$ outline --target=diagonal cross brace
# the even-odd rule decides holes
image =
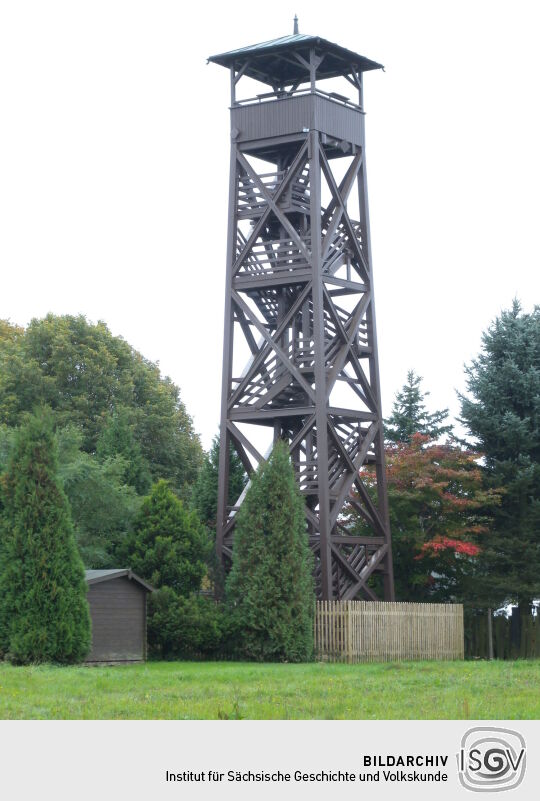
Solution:
[[[336,204],[340,207],[340,214],[335,214],[332,221],[337,229],[340,219],[342,220],[349,236],[349,240],[361,267],[361,272],[365,281],[369,281],[370,269],[358,241],[357,235],[352,225],[344,203],[341,198],[338,188],[323,150],[321,148],[321,166],[329,185],[331,191],[334,196]],[[363,162],[360,159],[356,170],[359,171]],[[327,245],[329,248],[330,241]]]
[[[311,291],[311,281],[304,288],[292,305],[276,330],[273,337],[270,337],[270,342],[265,337],[265,343],[259,350],[252,363],[249,367],[241,382],[232,394],[229,400],[229,407],[230,409],[246,389],[254,374],[264,360],[274,349],[273,343],[278,340],[289,325],[292,318],[296,315]]]
[[[324,237],[321,251],[322,253],[321,257],[323,264],[326,259],[331,242],[336,232],[343,214],[346,212],[346,204],[351,190],[360,168],[362,161],[362,156],[360,152],[356,154],[339,188],[336,185],[329,165],[323,149],[321,149],[321,166],[329,184],[333,199],[332,207],[335,208],[332,219]]]
[[[357,475],[354,482],[357,488],[359,494],[363,502],[367,508],[368,512],[372,519],[375,526],[382,534],[386,535],[386,530],[380,517],[379,511],[373,502],[366,488],[359,475]]]
[[[245,436],[232,421],[227,421],[227,426],[232,438],[235,440],[235,444],[239,443],[243,446],[245,450],[252,454],[252,455],[260,465],[262,463],[266,460]]]
[[[360,579],[356,585],[352,585],[346,592],[343,600],[349,600],[355,597],[360,590],[364,590],[366,587],[366,583],[370,576],[381,561],[388,553],[388,545],[384,544],[375,552],[360,572]]]
[[[315,393],[312,387],[304,378],[296,366],[291,361],[288,355],[269,334],[266,329],[253,314],[245,302],[235,290],[232,290],[231,295],[233,300],[243,311],[246,316],[255,326],[259,332],[271,347],[272,349],[310,398],[315,402]]]
[[[343,368],[352,349],[353,342],[358,330],[358,326],[371,301],[371,294],[365,294],[358,303],[347,324],[346,340],[336,355],[330,368],[330,372],[327,384],[327,398],[329,398],[334,385],[340,372]]]
[[[379,427],[378,422],[373,422],[367,430],[361,447],[356,457],[353,462],[354,468],[354,472],[348,474],[344,477],[338,498],[335,501],[330,512],[330,527],[332,528],[335,524],[343,506],[345,500],[351,488],[354,483],[359,469],[363,463],[369,449],[373,442]]]
[[[255,243],[271,211],[270,204],[266,209],[259,219],[246,243],[245,247],[236,259],[232,269],[232,276],[234,277]],[[278,201],[282,194],[288,186],[290,182],[297,173],[299,165],[302,164],[302,169],[305,162],[305,155],[307,151],[307,142],[305,142],[300,149],[297,155],[291,165],[288,172],[274,194],[273,198],[273,202]],[[236,157],[237,163],[242,159],[241,163],[248,166],[249,174],[254,174],[249,164],[241,154],[237,152]],[[264,191],[267,196],[266,187]]]
[[[377,405],[367,378],[357,356],[352,348],[349,351],[348,356],[363,392],[363,395],[357,387],[356,389],[362,399],[372,411],[376,411]],[[332,317],[343,342],[348,344],[349,338],[341,320],[336,310],[332,298],[323,284],[323,291],[329,313]]]
[[[241,152],[237,152],[237,160],[242,166],[258,187],[261,194],[267,203],[267,207],[258,223],[255,227],[248,241],[247,247],[251,249],[256,240],[263,225],[271,211],[276,215],[289,235],[305,258],[307,262],[311,264],[311,256],[301,238],[288,219],[278,206],[277,203],[289,184],[296,176],[301,165],[303,170],[305,160],[303,157],[307,148],[307,143],[304,144],[273,196],[269,193],[266,186]],[[234,275],[247,254],[244,250],[233,269]]]

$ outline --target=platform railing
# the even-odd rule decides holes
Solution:
[[[339,104],[361,112],[362,108],[356,103],[345,96],[335,92],[326,92],[318,88],[313,90],[309,87],[305,87],[290,91],[277,91],[258,94],[256,96],[234,101],[234,107],[253,105],[282,100],[286,100],[293,97],[304,96],[312,94],[325,98]]]

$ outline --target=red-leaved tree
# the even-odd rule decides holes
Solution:
[[[474,576],[482,551],[482,543],[489,534],[490,513],[500,502],[501,491],[496,489],[487,490],[482,487],[482,470],[478,463],[479,455],[450,442],[439,444],[422,434],[414,434],[409,442],[389,444],[386,449],[387,475],[397,601],[459,601],[471,599],[474,594]],[[353,507],[349,507],[343,522],[352,533],[367,533],[366,524]],[[364,468],[361,478],[368,487],[373,483],[371,468]]]

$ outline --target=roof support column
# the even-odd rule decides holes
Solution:
[[[333,599],[332,582],[332,567],[330,535],[330,501],[329,496],[327,406],[325,350],[324,296],[322,279],[321,226],[321,173],[319,132],[312,129],[309,133],[310,210],[311,228],[311,261],[313,276],[312,283],[314,358],[316,436],[317,462],[316,470],[318,491],[321,580],[321,599],[328,600]]]

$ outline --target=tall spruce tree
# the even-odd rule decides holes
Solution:
[[[192,504],[198,513],[200,518],[211,530],[215,530],[217,515],[217,508],[219,465],[219,438],[215,435],[210,451],[206,454],[196,482],[193,489]],[[231,446],[229,461],[229,493],[228,502],[231,506],[237,501],[247,482],[247,476],[242,463],[235,450]]]
[[[252,481],[238,515],[235,531],[232,569],[228,577],[226,586],[227,598],[239,632],[240,646],[245,657],[260,661],[307,661],[312,657],[313,641],[314,587],[312,573],[312,559],[308,544],[303,505],[297,486],[286,443],[277,441],[269,458],[252,477]]]
[[[409,443],[414,434],[421,434],[427,436],[431,439],[436,439],[443,435],[451,432],[452,426],[444,423],[448,416],[448,409],[439,410],[429,413],[423,400],[431,393],[421,391],[422,377],[415,374],[414,370],[409,370],[407,374],[407,380],[401,391],[397,393],[393,406],[392,414],[385,422],[385,437],[387,441]]]
[[[536,307],[531,314],[523,313],[519,302],[515,300],[510,310],[503,311],[483,335],[481,353],[466,369],[468,396],[460,396],[462,418],[485,458],[485,473],[488,486],[501,485],[504,490],[500,507],[495,512],[494,529],[486,542],[476,586],[479,597],[486,605],[495,607],[510,602],[517,603],[523,612],[529,611],[532,600],[540,598],[540,427],[540,307]]]
[[[46,662],[71,663],[82,661],[89,650],[91,639],[90,617],[86,596],[87,589],[82,562],[76,546],[68,502],[58,479],[56,450],[51,421],[44,412],[29,417],[17,433],[6,473],[2,477],[3,512],[0,575],[0,650],[16,663]]]

